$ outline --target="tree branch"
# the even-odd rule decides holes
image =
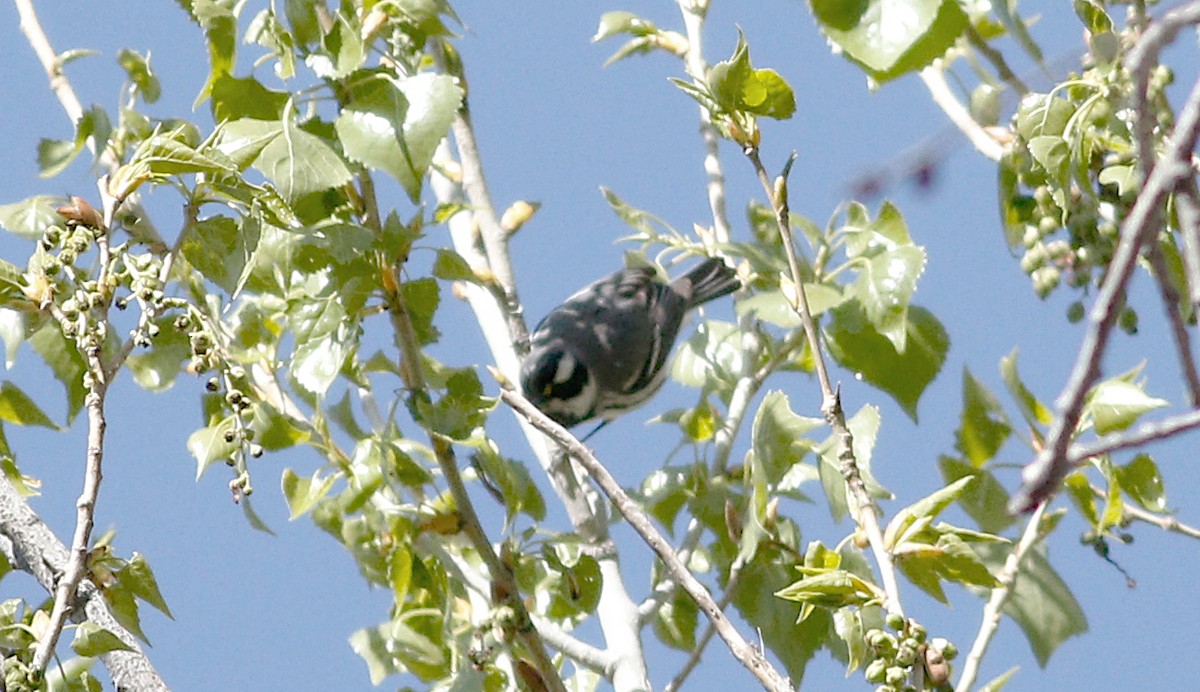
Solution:
[[[1189,177],[1181,181],[1174,197],[1175,207],[1183,243],[1183,261],[1189,300],[1194,309],[1200,308],[1200,194],[1194,177]]]
[[[876,508],[867,491],[854,455],[852,434],[847,424],[838,391],[832,386],[823,354],[819,333],[808,302],[790,227],[787,191],[787,169],[773,184],[762,163],[757,148],[748,145],[744,151],[753,166],[775,213],[776,226],[787,258],[795,293],[792,299],[792,307],[800,318],[811,351],[823,398],[821,409],[837,441],[839,469],[847,485],[849,498],[852,502],[852,516],[865,533],[879,569],[884,590],[888,596],[886,607],[889,612],[903,614],[893,558],[885,546]]]
[[[1019,576],[1021,563],[1028,552],[1040,538],[1040,524],[1047,505],[1042,502],[1029,518],[1018,544],[1008,556],[1001,574],[996,576],[1001,585],[993,589],[984,610],[980,627],[971,649],[964,661],[963,669],[955,688],[956,692],[966,692],[972,688],[977,677],[982,659],[993,637],[998,629],[1004,605],[1012,594]]]
[[[511,408],[565,449],[570,456],[581,464],[625,519],[651,548],[659,558],[672,578],[687,592],[709,619],[736,659],[754,674],[764,686],[772,690],[793,690],[788,680],[775,669],[755,647],[749,644],[729,621],[709,592],[679,560],[668,542],[655,527],[640,506],[626,494],[619,484],[588,448],[564,428],[553,421],[522,396],[508,388],[501,390],[500,396]]]
[[[1125,294],[1125,290],[1140,252],[1154,237],[1158,230],[1163,202],[1183,177],[1192,175],[1191,152],[1200,133],[1200,80],[1197,80],[1182,110],[1175,131],[1169,139],[1162,156],[1150,172],[1141,192],[1121,227],[1120,240],[1096,300],[1089,314],[1088,328],[1067,383],[1057,401],[1059,413],[1051,427],[1042,452],[1026,468],[1022,475],[1024,483],[1011,498],[1009,508],[1013,513],[1030,511],[1054,493],[1071,468],[1068,447],[1080,420],[1086,394],[1100,375],[1100,363]],[[1131,71],[1135,76],[1149,73],[1142,66],[1150,53],[1142,46],[1151,45],[1161,47],[1162,36],[1174,32],[1161,28],[1161,22],[1149,28],[1130,59]],[[1191,22],[1200,21],[1200,2],[1194,2],[1166,17],[1188,17]],[[1144,94],[1147,84],[1142,80],[1136,89]]]
[[[629,595],[620,572],[617,555],[608,536],[606,507],[594,489],[584,481],[582,472],[521,416],[516,416],[529,444],[565,509],[576,531],[589,545],[599,564],[603,578],[600,606],[597,615],[611,654],[618,663],[609,667],[616,689],[648,689],[649,684],[636,613],[637,607]],[[513,313],[494,293],[474,284],[464,284],[463,292],[476,317],[497,367],[509,382],[518,381],[520,360],[513,335],[526,332],[520,312]],[[489,256],[478,246],[474,216],[478,207],[472,203],[468,208],[453,215],[447,222],[455,249],[478,274],[491,273]],[[455,181],[440,173],[453,163],[449,142],[444,141],[437,150],[431,185],[439,202],[445,204],[463,200],[463,190]],[[478,151],[471,146],[459,154],[464,157],[478,157]],[[477,162],[468,166],[477,169],[482,180],[482,165]],[[465,121],[465,131],[470,131],[470,123]]]
[[[725,180],[719,156],[720,136],[707,109],[701,106],[699,110],[700,116],[700,132],[705,150],[704,167],[707,177],[706,189],[713,218],[715,239],[719,243],[728,243],[731,237],[725,202]],[[678,0],[688,43],[684,59],[686,71],[698,85],[705,82],[708,67],[703,55],[703,25],[707,9],[708,0]]]
[[[1198,374],[1189,336],[1180,307],[1180,297],[1171,280],[1168,267],[1162,249],[1158,243],[1153,243],[1149,253],[1149,259],[1159,288],[1179,359],[1181,372],[1188,387],[1188,399],[1192,406],[1200,405],[1200,378]]]
[[[1134,429],[1106,436],[1091,443],[1075,444],[1070,447],[1067,457],[1070,467],[1078,466],[1091,457],[1139,446],[1169,437],[1182,432],[1200,427],[1200,410],[1194,410],[1153,423],[1145,423]]]
[[[31,574],[48,593],[54,593],[60,576],[66,571],[70,556],[67,548],[38,516],[7,479],[0,476],[0,550],[14,568]],[[112,677],[115,688],[132,692],[165,692],[168,688],[141,648],[135,636],[118,623],[98,589],[89,580],[83,580],[76,592],[77,607],[70,613],[75,622],[89,621],[112,633],[129,647],[130,651],[113,651],[100,657]]]
[[[919,75],[929,91],[933,101],[947,116],[950,120],[967,138],[977,150],[990,160],[999,162],[1005,152],[1005,148],[980,125],[952,92],[941,68],[937,66],[930,66],[920,70]]]

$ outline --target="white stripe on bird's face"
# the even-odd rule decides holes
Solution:
[[[575,370],[577,366],[577,362],[573,355],[568,352],[563,352],[558,362],[552,381],[555,384],[563,384],[569,381],[575,374]]]

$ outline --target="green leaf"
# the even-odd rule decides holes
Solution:
[[[630,12],[622,11],[612,11],[602,14],[596,33],[591,40],[597,42],[616,35],[627,34],[638,36],[644,36],[656,33],[659,29],[651,22]]]
[[[298,127],[288,119],[266,121],[247,118],[227,123],[222,128],[215,148],[239,166],[252,165],[274,183],[285,200],[293,201],[307,194],[341,186],[349,182],[352,176],[345,163],[325,140]]]
[[[196,478],[199,479],[207,468],[215,462],[231,459],[238,446],[233,442],[226,442],[225,437],[226,433],[234,431],[234,422],[232,418],[226,418],[192,433],[188,438],[187,447],[189,451],[197,461],[197,471]]]
[[[959,537],[951,533],[941,533],[934,544],[903,543],[896,547],[897,565],[906,576],[925,591],[942,603],[948,602],[941,585],[942,580],[990,589],[1000,584],[978,555]]]
[[[1090,0],[1074,0],[1073,4],[1076,14],[1090,33],[1095,34],[1111,31],[1113,27],[1112,20],[1107,13],[1101,6]]]
[[[289,369],[297,384],[312,394],[323,396],[328,390],[357,346],[358,322],[345,313],[345,307],[335,299],[326,299],[309,304],[309,309],[304,311],[304,320],[295,324],[298,345],[293,351]]]
[[[379,75],[354,91],[350,100],[334,124],[347,156],[369,167],[387,172],[401,184],[414,202],[419,199],[423,178],[432,161],[435,149],[445,136],[462,103],[464,93],[451,76],[424,73],[396,81]]]
[[[289,93],[268,89],[253,77],[237,78],[227,74],[222,74],[212,83],[211,100],[211,107],[214,120],[218,123],[243,119],[253,119],[263,121],[277,121],[282,118],[289,99]]]
[[[120,49],[117,58],[118,64],[124,69],[130,81],[136,88],[145,103],[150,104],[155,103],[161,97],[161,86],[150,65],[148,56],[144,57],[129,49]]]
[[[50,227],[62,224],[64,219],[54,210],[65,202],[61,196],[39,195],[20,201],[0,206],[0,225],[9,232],[29,240],[39,240]]]
[[[447,381],[447,393],[436,402],[430,402],[425,399],[417,398],[415,402],[415,416],[427,429],[454,440],[464,440],[470,437],[477,427],[482,425],[488,413],[495,405],[496,399],[483,396],[482,386],[473,368],[456,369]]]
[[[440,333],[433,323],[433,319],[440,300],[440,290],[436,281],[431,276],[401,283],[401,293],[406,305],[419,341],[423,346],[437,341],[440,337]]]
[[[964,477],[940,489],[920,500],[897,512],[886,528],[883,536],[885,547],[892,549],[904,540],[914,526],[920,521],[927,523],[938,516],[943,510],[956,501],[974,480],[970,477]]]
[[[733,383],[742,371],[745,353],[741,347],[741,333],[735,324],[719,320],[706,320],[697,325],[696,330],[678,350],[671,367],[671,378],[689,387],[711,387],[719,381]]]
[[[996,677],[981,687],[979,692],[1001,692],[1012,677],[1020,668],[1015,666]]]
[[[907,315],[910,300],[916,288],[916,281],[924,269],[926,258],[924,250],[913,244],[877,254],[858,266],[859,276],[849,288],[849,295],[855,297],[863,307],[866,315],[878,332],[889,339],[898,353],[904,353],[907,343]]]
[[[847,606],[860,606],[871,603],[878,603],[886,600],[886,595],[879,587],[851,572],[840,569],[833,569],[809,575],[776,592],[775,595],[780,598],[822,608],[839,608]]]
[[[1136,502],[1145,509],[1156,512],[1164,512],[1167,508],[1163,480],[1156,463],[1147,453],[1137,454],[1127,465],[1116,467],[1116,474],[1122,489]]]
[[[292,469],[288,468],[283,471],[281,481],[281,489],[290,511],[290,520],[294,520],[306,514],[321,500],[328,494],[337,478],[332,475],[327,478],[322,478],[320,470],[316,471],[311,477],[300,477]]]
[[[67,419],[68,425],[82,407],[86,392],[83,385],[83,377],[87,369],[80,354],[74,343],[63,336],[57,324],[49,323],[30,336],[29,343],[42,358],[55,376],[63,385],[66,391],[67,407]]]
[[[1052,567],[1042,548],[1038,547],[1029,551],[1023,560],[1019,576],[1003,611],[1022,628],[1040,666],[1044,667],[1055,650],[1068,638],[1087,631],[1087,621],[1082,609],[1066,584]],[[975,550],[994,573],[999,573],[1012,548],[1001,544],[980,544],[975,546]]]
[[[873,80],[883,82],[924,67],[943,55],[954,43],[968,26],[969,19],[955,0],[810,0],[810,5],[822,33],[843,52],[846,57],[862,67]]]
[[[716,410],[706,401],[702,401],[696,407],[685,411],[680,417],[679,422],[680,429],[689,441],[696,443],[708,442],[713,439],[720,424]]]
[[[1114,164],[1102,168],[1098,175],[1098,182],[1102,185],[1117,185],[1118,193],[1122,197],[1134,195],[1141,187],[1137,172],[1133,165],[1121,164]]]
[[[750,296],[737,302],[735,307],[739,315],[750,315],[777,326],[785,328],[795,328],[801,326],[801,320],[783,290],[767,290],[757,292]],[[804,283],[803,287],[813,316],[816,317],[840,305],[847,299],[838,286],[825,284]],[[792,284],[788,281],[787,286],[790,294]]]
[[[650,212],[633,207],[619,197],[612,189],[601,186],[601,192],[610,207],[621,221],[647,238],[658,238],[660,234],[659,228],[672,235],[679,235],[676,231],[660,218]]]
[[[155,321],[160,331],[158,336],[154,337],[149,350],[132,354],[127,360],[126,364],[138,385],[149,391],[160,392],[169,389],[182,369],[182,364],[191,357],[192,350],[187,334],[175,328],[173,324],[174,318],[163,317]]]
[[[948,484],[963,478],[972,477],[977,480],[962,492],[958,499],[960,505],[978,524],[982,530],[991,533],[1000,533],[1012,525],[1015,519],[1007,510],[1009,496],[1007,491],[990,471],[978,468],[973,464],[943,455],[939,457],[938,464],[944,479]]]
[[[236,295],[247,278],[261,235],[259,225],[250,216],[240,220],[225,216],[214,216],[203,219],[188,227],[181,251],[186,260],[208,279],[223,289],[230,296]]]
[[[801,462],[806,454],[814,447],[814,443],[806,438],[806,434],[824,425],[824,420],[799,416],[791,410],[787,395],[778,391],[771,391],[765,396],[756,413],[752,428],[752,446],[755,458],[762,463],[770,484],[777,483],[792,466]]]
[[[803,676],[806,664],[826,642],[830,625],[830,612],[819,609],[801,620],[801,607],[796,603],[781,600],[773,595],[796,579],[791,560],[769,561],[770,556],[766,550],[760,550],[755,560],[742,568],[732,603],[754,631],[760,634],[767,647],[779,658],[791,679],[798,685]]]
[[[1003,381],[1010,395],[1017,403],[1026,422],[1032,427],[1039,425],[1048,425],[1053,420],[1053,416],[1049,409],[1027,388],[1019,376],[1016,363],[1018,350],[1014,349],[1009,355],[1001,359],[1000,368]]]
[[[121,586],[118,581],[117,586],[103,590],[103,595],[117,621],[139,639],[148,643],[147,637],[141,627],[139,611],[137,601],[132,591]]]
[[[112,127],[106,112],[98,106],[94,106],[83,113],[75,125],[75,136],[72,141],[40,140],[38,149],[39,176],[45,178],[53,177],[63,171],[84,149],[89,138],[94,138],[96,151],[102,151],[107,145],[112,131]]]
[[[143,556],[135,552],[132,557],[118,573],[118,577],[123,587],[128,589],[137,597],[148,603],[168,617],[174,619],[160,591],[153,573],[148,563]]]
[[[466,260],[454,250],[439,247],[433,268],[433,275],[440,279],[450,281],[466,281],[477,284],[481,282]]]
[[[1089,481],[1082,472],[1076,471],[1066,477],[1064,484],[1067,494],[1085,520],[1093,527],[1100,527],[1100,513],[1097,506],[1096,498],[1091,489]]]
[[[0,387],[0,420],[11,423],[24,426],[34,425],[54,429],[59,429],[57,425],[38,407],[34,401],[12,382],[6,381]]]
[[[307,56],[306,63],[318,76],[324,79],[339,80],[346,78],[362,66],[366,57],[366,47],[361,36],[361,27],[357,25],[357,21],[353,24],[345,13],[339,12],[334,23],[323,37],[322,46],[324,51]]]
[[[1085,415],[1090,414],[1098,434],[1104,434],[1128,428],[1144,414],[1150,411],[1168,406],[1169,402],[1164,399],[1148,396],[1138,384],[1118,379],[1110,379],[1099,384],[1093,389],[1085,406]]]
[[[203,29],[207,42],[210,66],[209,78],[197,98],[197,105],[208,95],[215,80],[221,76],[232,72],[236,59],[236,49],[238,34],[236,16],[234,12],[236,4],[228,0],[179,0],[180,4],[188,11],[194,21]]]
[[[74,141],[62,140],[41,139],[38,144],[37,151],[37,160],[40,177],[45,178],[53,177],[67,168],[84,148],[82,144],[76,145]]]
[[[146,164],[152,174],[163,176],[194,173],[219,174],[236,172],[237,168],[231,161],[223,157],[218,158],[201,153],[193,147],[176,139],[173,134],[165,134],[152,137],[142,142],[132,159],[131,164]]]
[[[349,641],[352,650],[362,658],[367,665],[370,678],[372,685],[379,686],[387,677],[404,671],[390,651],[391,645],[389,639],[390,625],[386,624],[374,627],[361,629],[351,635]]]
[[[74,638],[71,645],[76,654],[86,657],[94,657],[114,651],[133,651],[134,649],[111,632],[91,622],[86,621],[77,626]]]
[[[748,46],[741,31],[732,57],[728,60],[719,62],[709,70],[707,82],[720,109],[727,113],[743,112],[782,120],[790,118],[795,110],[795,96],[790,86],[776,71],[769,69],[754,69],[751,65]]]
[[[1061,184],[1065,184],[1069,181],[1071,160],[1071,154],[1069,144],[1059,135],[1040,135],[1030,139],[1028,143],[1029,150],[1035,161],[1040,164],[1051,178]]]
[[[504,503],[506,528],[510,527],[517,514],[523,512],[537,521],[544,519],[546,510],[544,501],[526,466],[516,461],[503,457],[493,444],[487,443],[480,447],[471,458],[487,485],[498,492]]]
[[[696,630],[698,622],[698,609],[694,600],[686,595],[682,589],[672,589],[670,598],[657,608],[652,622],[655,634],[663,644],[684,651],[693,651],[696,646]]]
[[[892,342],[874,328],[857,302],[849,302],[832,311],[833,318],[824,332],[831,354],[840,364],[891,396],[913,420],[917,421],[917,403],[922,393],[937,375],[945,359],[949,346],[949,338],[943,326],[931,312],[918,306],[910,306],[907,322],[906,348],[903,354],[897,352]]]
[[[956,447],[977,469],[993,458],[1011,434],[1012,428],[999,402],[991,391],[974,377],[964,365],[963,384],[963,407],[961,425],[956,435],[957,439]]]

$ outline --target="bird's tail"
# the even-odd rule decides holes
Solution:
[[[675,280],[680,284],[685,283],[690,286],[690,290],[684,291],[685,295],[690,294],[689,307],[694,307],[733,292],[742,286],[735,270],[719,258],[709,258]]]

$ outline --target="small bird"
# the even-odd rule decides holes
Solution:
[[[567,428],[596,418],[608,422],[649,399],[665,382],[665,365],[685,316],[691,309],[742,287],[734,269],[718,258],[709,258],[669,284],[659,280],[653,267],[624,268],[583,288],[549,313],[533,330],[530,352],[521,365],[521,384],[526,397],[548,416]]]

